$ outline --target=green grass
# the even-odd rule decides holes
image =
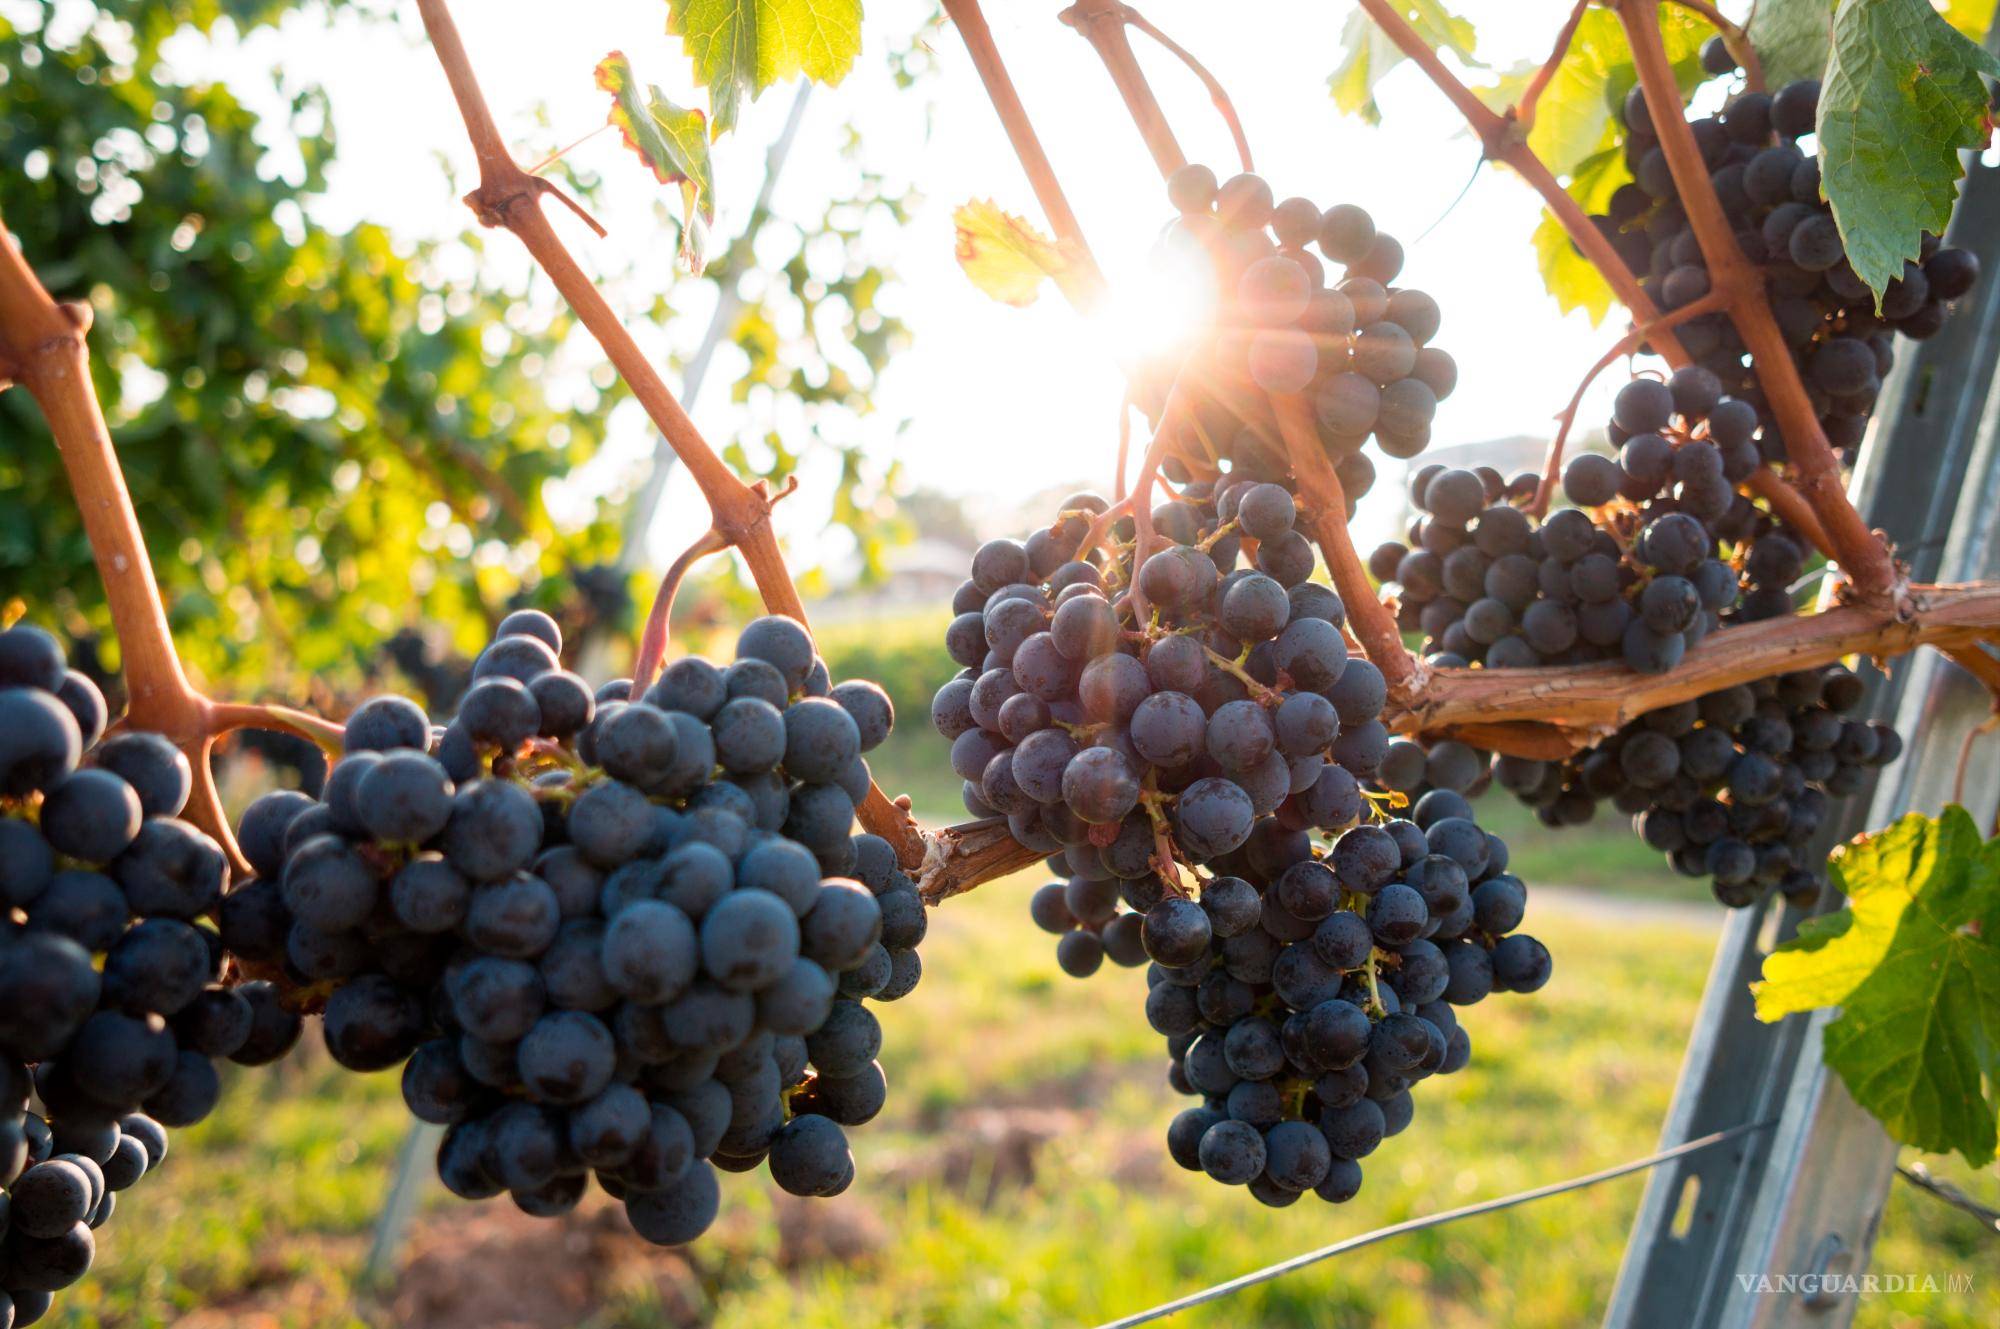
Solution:
[[[951,902],[935,913],[923,986],[883,1012],[891,1099],[883,1118],[854,1134],[861,1179],[835,1201],[800,1202],[773,1195],[761,1175],[726,1178],[724,1217],[690,1256],[647,1249],[597,1203],[558,1225],[515,1215],[504,1200],[466,1206],[433,1187],[397,1284],[371,1297],[356,1286],[405,1122],[393,1077],[340,1074],[314,1049],[274,1072],[239,1073],[214,1120],[176,1136],[168,1170],[131,1193],[103,1237],[98,1274],[60,1299],[52,1322],[71,1325],[255,1325],[335,1329],[357,1324],[718,1326],[849,1329],[872,1325],[997,1326],[1088,1323],[1127,1313],[1355,1232],[1618,1162],[1654,1147],[1713,945],[1710,931],[1666,925],[1618,926],[1533,905],[1528,924],[1557,954],[1557,978],[1535,997],[1499,997],[1466,1013],[1476,1053],[1466,1072],[1422,1086],[1416,1123],[1368,1160],[1363,1195],[1338,1210],[1311,1199],[1279,1212],[1173,1167],[1160,1135],[1181,1102],[1164,1087],[1162,1052],[1142,1019],[1143,976],[1118,970],[1078,984],[1055,969],[1050,941],[1024,920],[1025,874]],[[1644,1180],[1634,1178],[1360,1250],[1177,1320],[1212,1326],[1577,1326],[1600,1317]],[[1972,1223],[1900,1188],[1891,1201],[1876,1268],[1945,1273],[1990,1269],[1990,1247]],[[1861,1325],[1989,1326],[2000,1321],[2000,1290],[1984,1279],[1972,1294],[1877,1298],[1862,1308]],[[1994,1201],[2000,1184],[1942,1164],[1940,1171]]]

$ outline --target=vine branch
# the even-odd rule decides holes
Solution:
[[[1346,608],[1351,629],[1372,663],[1383,673],[1392,700],[1408,705],[1426,678],[1425,668],[1405,647],[1393,617],[1377,596],[1355,549],[1347,525],[1347,501],[1338,476],[1320,443],[1308,402],[1298,395],[1273,395],[1270,401],[1298,482],[1299,493],[1311,511],[1316,536],[1337,591]]]
[[[1781,673],[1833,663],[1851,654],[1884,658],[1906,654],[1922,644],[1957,652],[2000,636],[2000,584],[1970,583],[1958,585],[1911,585],[1908,617],[1883,604],[1856,603],[1836,606],[1823,611],[1727,627],[1710,635],[1669,673],[1641,676],[1617,662],[1502,670],[1443,668],[1433,670],[1422,700],[1402,707],[1384,722],[1395,732],[1426,732],[1441,725],[1533,721],[1565,731],[1582,747],[1640,715],[1737,684]]]
[[[1532,130],[1539,100],[1565,58],[1585,12],[1593,0],[1575,0],[1571,13],[1559,32],[1550,54],[1538,69],[1514,106],[1511,113],[1523,136]]]
[[[1009,75],[977,0],[941,0],[942,6],[957,27],[1016,156],[1027,175],[1043,211],[1058,237],[1070,244],[1080,260],[1086,299],[1093,302],[1104,286],[1102,274]]]
[[[1559,417],[1559,425],[1546,457],[1542,479],[1530,511],[1537,517],[1545,516],[1559,480],[1566,442],[1585,393],[1597,376],[1620,358],[1631,354],[1650,337],[1721,307],[1723,297],[1712,291],[1700,299],[1673,311],[1649,324],[1633,327],[1588,371]]]
[[[728,538],[711,526],[677,557],[664,575],[653,600],[643,631],[632,674],[632,696],[642,696],[652,683],[663,662],[669,635],[669,620],[678,589],[692,565],[701,558],[729,547]]]
[[[1630,45],[1641,88],[1683,206],[1710,274],[1712,289],[1726,294],[1729,311],[1748,351],[1783,436],[1797,489],[1818,515],[1841,566],[1863,600],[1896,598],[1897,573],[1886,545],[1867,526],[1846,496],[1837,461],[1771,310],[1761,274],[1744,255],[1709,177],[1700,149],[1683,115],[1679,87],[1663,44],[1656,3],[1619,0],[1617,11]]]
[[[1078,30],[1090,42],[1109,72],[1163,178],[1186,164],[1186,159],[1163,112],[1137,63],[1125,30],[1127,19],[1126,6],[1116,0],[1079,0],[1059,14],[1062,21]]]
[[[701,491],[710,508],[712,529],[742,553],[766,607],[804,623],[808,620],[772,530],[768,486],[745,484],[715,453],[589,277],[580,268],[538,204],[554,187],[523,170],[506,150],[445,0],[418,0],[421,16],[459,107],[480,168],[480,185],[465,198],[484,226],[506,228],[520,239],[597,341]],[[865,827],[889,840],[905,863],[914,866],[924,855],[922,836],[909,816],[873,785],[858,812]]]
[[[1121,7],[1125,21],[1147,35],[1183,62],[1203,84],[1230,132],[1237,151],[1241,169],[1247,173],[1255,170],[1251,150],[1233,102],[1226,90],[1207,68],[1190,52],[1168,36],[1130,5]]]

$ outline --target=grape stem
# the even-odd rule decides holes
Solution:
[[[1149,617],[1150,605],[1140,583],[1140,570],[1151,553],[1155,536],[1151,508],[1151,495],[1160,467],[1171,444],[1180,435],[1183,418],[1190,409],[1179,373],[1170,386],[1160,420],[1129,499],[1129,514],[1134,521],[1135,531],[1128,598],[1134,623],[1144,624]]]
[[[1559,32],[1550,54],[1539,68],[1509,113],[1517,126],[1517,132],[1524,137],[1532,131],[1539,100],[1566,56],[1585,12],[1593,0],[1575,0],[1571,13]]]
[[[1266,706],[1282,701],[1283,694],[1257,680],[1249,674],[1241,661],[1226,656],[1203,644],[1203,649],[1210,662],[1217,668],[1243,683],[1251,698]]]
[[[1186,159],[1164,114],[1137,63],[1125,30],[1128,19],[1125,6],[1117,0],[1079,0],[1059,14],[1061,21],[1079,31],[1093,46],[1118,90],[1162,177],[1168,176],[1186,164]]]
[[[1619,359],[1632,354],[1652,335],[1723,307],[1726,299],[1718,292],[1712,292],[1645,325],[1634,327],[1618,340],[1587,372],[1558,418],[1559,423],[1546,457],[1542,478],[1530,511],[1537,519],[1545,516],[1560,480],[1566,442],[1587,389],[1597,376]]]
[[[941,0],[944,9],[958,29],[989,98],[1001,120],[1011,146],[1028,177],[1043,212],[1058,237],[1068,243],[1078,258],[1086,307],[1094,304],[1103,291],[1104,279],[1002,59],[977,0]]]
[[[1203,64],[1187,50],[1169,37],[1130,5],[1117,5],[1122,21],[1140,30],[1182,61],[1204,85],[1230,132],[1236,148],[1241,170],[1247,174],[1255,169],[1250,147],[1232,100],[1221,84]]]
[[[1837,461],[1770,307],[1762,276],[1744,254],[1709,178],[1701,151],[1685,118],[1679,86],[1665,50],[1655,3],[1618,0],[1617,11],[1631,47],[1641,88],[1677,190],[1716,290],[1726,293],[1729,312],[1747,348],[1784,439],[1796,486],[1820,518],[1839,562],[1860,599],[1893,604],[1900,613],[1913,610],[1885,542],[1869,530],[1845,494]]]
[[[1173,851],[1172,827],[1162,807],[1174,801],[1174,795],[1161,793],[1154,785],[1154,775],[1149,771],[1138,802],[1145,810],[1152,828],[1154,847],[1152,861],[1155,871],[1170,894],[1187,899],[1189,894],[1182,881],[1180,868]]]
[[[1129,384],[1119,407],[1118,442],[1114,472],[1113,495],[1114,502],[1121,502],[1127,494],[1126,476],[1131,440],[1131,416],[1136,403]]]
[[[1435,50],[1417,33],[1390,0],[1359,0],[1362,9],[1454,105],[1483,144],[1486,157],[1511,167],[1536,191],[1574,244],[1602,274],[1636,321],[1646,323],[1658,319],[1661,313],[1610,242],[1532,150],[1509,117],[1490,108],[1445,66]],[[1655,344],[1673,364],[1687,363],[1689,358],[1672,334],[1663,334]]]
[[[211,703],[209,707],[209,721],[216,735],[244,728],[284,733],[312,741],[330,756],[338,756],[343,750],[344,726],[311,714],[283,706],[258,703]]]
[[[321,732],[310,732],[301,713],[248,705],[216,705],[192,685],[178,655],[142,531],[93,385],[86,339],[93,317],[88,304],[56,302],[33,272],[14,237],[0,223],[0,388],[15,382],[26,388],[47,420],[69,480],[105,591],[123,662],[127,699],[125,726],[160,732],[189,759],[193,781],[184,816],[220,844],[238,881],[251,872],[235,840],[214,784],[211,760],[215,737],[250,724],[302,734],[324,744],[339,728],[315,721]]]
[[[1303,499],[1311,513],[1314,532],[1348,616],[1349,626],[1371,662],[1383,673],[1392,702],[1411,703],[1423,683],[1427,670],[1405,647],[1393,617],[1379,599],[1356,552],[1347,527],[1347,502],[1338,476],[1321,446],[1309,404],[1297,394],[1276,394],[1269,397]]]
[[[561,194],[547,181],[523,171],[509,153],[489,109],[445,0],[419,0],[420,14],[459,107],[479,165],[481,184],[465,198],[483,226],[507,228],[520,239],[597,341],[701,491],[711,511],[711,527],[741,552],[767,609],[808,624],[806,613],[772,530],[769,486],[745,484],[714,452],[591,279],[580,268],[538,204],[543,193]],[[873,785],[857,813],[867,829],[888,839],[905,865],[915,867],[922,863],[927,849],[915,822]]]
[[[1828,559],[1835,557],[1831,543],[1811,506],[1783,477],[1766,465],[1760,465],[1744,484],[1753,494],[1764,499],[1772,512],[1797,531]]]
[[[2000,727],[2000,698],[1996,698],[1996,711],[1979,724],[1967,730],[1962,739],[1955,769],[1952,803],[1963,805],[1966,779],[1972,750],[1978,738]]]
[[[631,688],[633,697],[643,696],[657,675],[663,662],[669,636],[669,620],[678,590],[688,571],[700,559],[729,547],[728,538],[712,526],[677,556],[664,575],[655,595],[645,623],[633,669]]]

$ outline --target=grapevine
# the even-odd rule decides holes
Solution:
[[[706,441],[543,210],[550,196],[595,228],[586,209],[509,153],[444,0],[417,3],[478,161],[475,218],[515,235],[588,330],[707,500],[708,524],[664,573],[627,676],[595,688],[565,667],[556,622],[526,610],[499,624],[447,719],[395,695],[369,698],[338,725],[299,708],[205,697],[183,669],[88,366],[89,307],[53,300],[11,235],[0,229],[0,383],[31,394],[60,446],[117,630],[129,705],[121,718],[38,626],[0,629],[0,1323],[29,1324],[86,1271],[118,1195],[166,1159],[167,1135],[215,1107],[218,1059],[259,1066],[287,1053],[312,1015],[334,1061],[359,1073],[399,1068],[410,1113],[447,1129],[436,1167],[451,1191],[553,1217],[576,1206],[593,1177],[650,1242],[684,1246],[716,1219],[719,1171],[767,1170],[794,1195],[837,1195],[856,1172],[847,1136],[885,1103],[874,1003],[915,991],[929,906],[1039,863],[1052,875],[1027,904],[1066,974],[1147,966],[1146,1020],[1166,1040],[1169,1085],[1196,1100],[1165,1127],[1170,1157],[1273,1206],[1358,1194],[1362,1159],[1414,1120],[1414,1087],[1471,1061],[1467,1006],[1546,985],[1557,962],[1522,925],[1529,893],[1474,805],[1495,783],[1559,828],[1612,804],[1651,846],[1734,908],[1777,894],[1805,909],[1872,886],[1814,855],[1830,807],[1903,752],[1893,728],[1852,718],[1864,687],[1849,660],[1940,649],[2000,695],[2000,586],[1915,584],[1842,487],[1902,338],[1934,336],[1981,279],[1977,260],[1925,226],[1893,274],[1843,217],[1817,78],[1769,89],[1750,34],[1705,6],[1699,78],[1720,81],[1721,111],[1691,118],[1656,3],[1612,2],[1635,83],[1616,111],[1616,154],[1633,178],[1587,208],[1529,142],[1589,7],[1578,3],[1544,64],[1499,111],[1465,85],[1399,5],[1359,0],[1369,20],[1464,114],[1488,157],[1522,176],[1633,321],[1570,400],[1541,474],[1426,466],[1413,471],[1406,536],[1361,555],[1347,528],[1382,459],[1416,460],[1460,375],[1441,301],[1399,282],[1406,253],[1357,203],[1281,196],[1253,170],[1249,137],[1219,79],[1128,5],[1082,0],[1062,14],[1101,58],[1166,186],[1162,254],[1218,293],[1212,325],[1128,385],[1152,432],[1129,488],[1123,438],[1108,492],[1072,495],[1036,530],[976,550],[939,652],[960,670],[936,691],[929,717],[971,819],[927,830],[875,785],[866,757],[896,720],[879,686],[829,676],[770,522],[789,489],[743,480]],[[1056,238],[1009,237],[1082,308],[1107,284],[974,0],[944,0]],[[737,551],[768,613],[744,625],[732,663],[667,658],[673,597],[697,560]],[[335,755],[320,794],[270,793],[228,825],[210,764],[218,738],[244,728],[294,734]],[[1230,131],[1243,169],[1225,176],[1186,157],[1129,46],[1128,26],[1157,40],[1199,76]],[[1590,380],[1644,356],[1613,401],[1609,455],[1567,449]],[[700,204],[686,145],[631,132],[626,142]],[[724,128],[742,88],[716,81],[710,103]],[[992,236],[961,220],[961,258]],[[1809,605],[1800,582],[1817,561],[1826,585]]]

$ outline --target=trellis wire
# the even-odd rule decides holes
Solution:
[[[1986,1206],[1973,1198],[1956,1186],[1933,1176],[1923,1164],[1897,1165],[1896,1173],[1907,1183],[1949,1207],[1955,1208],[1975,1218],[1990,1236],[2000,1236],[2000,1211]]]
[[[1585,1188],[1657,1166],[1663,1163],[1776,1125],[1776,1117],[1758,1121],[1740,1124],[1618,1165],[1559,1182],[1393,1224],[1344,1239],[1132,1315],[1104,1323],[1098,1329],[1122,1329],[1159,1320],[1196,1306],[1214,1301],[1338,1255],[1397,1236]]]

